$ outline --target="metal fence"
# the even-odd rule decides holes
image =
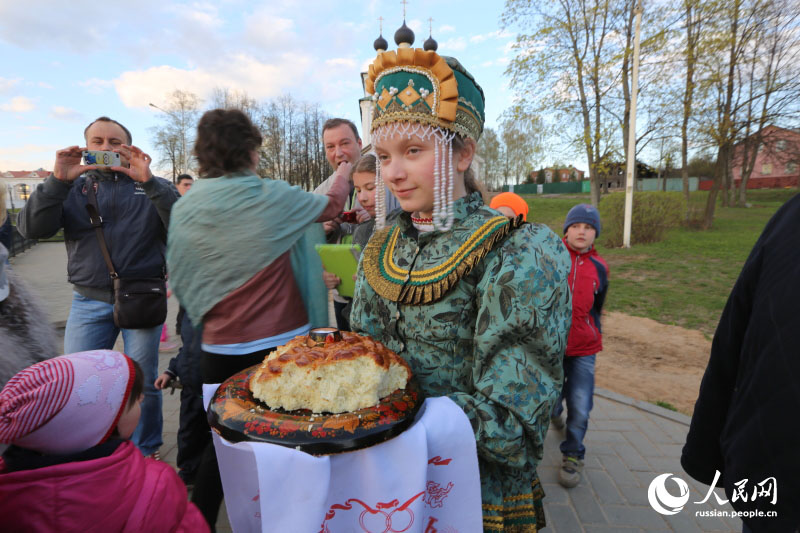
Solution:
[[[12,232],[9,250],[9,257],[13,257],[21,253],[35,245],[38,241],[34,239],[28,239],[21,235],[15,225]]]
[[[510,191],[520,194],[573,194],[577,193],[588,192],[588,188],[584,190],[583,184],[589,184],[588,180],[581,182],[563,182],[539,184],[524,184],[508,186],[503,186],[502,191]]]

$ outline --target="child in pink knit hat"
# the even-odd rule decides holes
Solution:
[[[119,352],[98,350],[62,356],[35,364],[16,374],[0,392],[0,443],[12,445],[0,457],[0,513],[5,528],[16,531],[208,531],[207,525],[195,507],[187,501],[185,487],[169,465],[145,458],[129,440],[139,420],[143,386],[143,374],[137,363]]]

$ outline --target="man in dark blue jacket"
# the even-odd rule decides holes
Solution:
[[[149,166],[152,159],[132,144],[131,134],[123,125],[107,117],[100,117],[89,125],[84,132],[86,147],[73,146],[57,151],[53,174],[36,188],[18,217],[18,229],[27,238],[49,238],[63,227],[68,257],[68,280],[74,287],[72,306],[66,327],[64,342],[64,353],[112,348],[120,331],[114,324],[112,281],[87,211],[87,176],[93,180],[102,223],[102,231],[115,269],[121,278],[153,278],[165,275],[165,250],[170,211],[179,194],[168,180],[152,176]],[[140,421],[132,439],[145,455],[156,455],[162,443],[161,394],[153,387],[157,374],[161,325],[146,329],[123,329],[124,352],[140,363],[145,375],[145,393]],[[83,150],[113,151],[120,154],[122,165],[102,169],[95,165],[80,165]]]

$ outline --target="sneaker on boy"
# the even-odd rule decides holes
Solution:
[[[583,461],[575,457],[567,455],[564,455],[562,459],[562,466],[559,472],[559,483],[566,488],[572,488],[578,485],[580,481],[583,469]]]
[[[555,406],[551,415],[554,426],[558,428],[556,419],[561,420],[565,399],[567,411],[565,439],[559,447],[564,457],[559,479],[564,487],[574,487],[579,483],[585,454],[584,438],[588,428],[589,414],[593,405],[595,355],[602,350],[602,341],[600,317],[608,286],[608,265],[595,251],[594,242],[601,229],[600,217],[596,208],[588,204],[580,204],[570,209],[564,224],[564,242],[571,256],[571,269],[568,280],[572,292],[573,314],[564,361],[565,381],[561,396]]]

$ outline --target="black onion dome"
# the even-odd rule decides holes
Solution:
[[[381,34],[374,42],[374,48],[376,51],[380,50],[384,50],[384,51],[388,49],[388,43],[385,38]]]
[[[403,25],[395,32],[394,38],[395,42],[398,46],[405,43],[409,45],[409,46],[413,45],[415,37],[414,33],[406,24],[404,19]]]
[[[423,49],[427,51],[435,51],[438,49],[438,45],[437,41],[432,38],[432,36],[428,36],[430,37],[425,41],[423,45]]]

